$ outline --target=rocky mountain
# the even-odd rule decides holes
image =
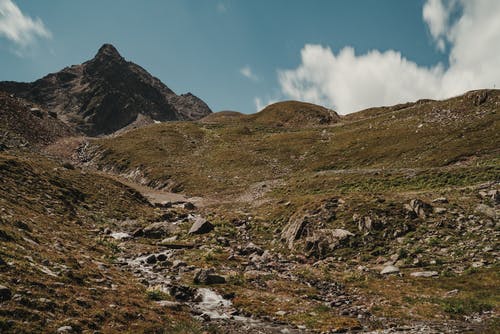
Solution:
[[[157,121],[194,120],[204,117],[212,112],[207,104],[197,97],[190,93],[177,95],[158,79],[151,75],[140,66],[124,59],[113,45],[105,44],[99,50],[94,58],[80,65],[75,65],[65,68],[59,72],[50,74],[32,83],[0,82],[0,91],[4,91],[37,103],[45,108],[58,114],[60,119],[73,126],[79,131],[92,136],[112,133],[132,123],[141,115]]]

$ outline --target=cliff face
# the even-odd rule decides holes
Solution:
[[[56,73],[50,74],[32,83],[0,82],[0,89],[39,104],[52,111],[56,112],[61,119],[83,133],[93,136],[112,133],[134,122],[140,114],[158,121],[196,120],[211,113],[210,109],[205,102],[190,93],[177,95],[158,79],[154,77],[141,67],[124,59],[112,45],[104,44],[93,59],[82,64],[68,67]]]

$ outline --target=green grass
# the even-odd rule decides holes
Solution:
[[[177,122],[154,125],[128,132],[120,136],[93,141],[97,153],[95,161],[100,167],[113,166],[118,173],[140,169],[147,179],[190,194],[219,196],[240,193],[253,183],[271,179],[307,176],[305,187],[310,193],[327,191],[335,178],[335,188],[341,192],[364,191],[389,191],[401,189],[415,190],[465,186],[479,182],[498,179],[500,127],[497,101],[499,91],[494,91],[485,105],[466,107],[462,97],[432,104],[422,104],[406,109],[394,110],[388,109],[376,114],[361,112],[357,118],[346,117],[339,123],[312,127],[307,125],[289,127],[276,125],[312,112],[313,108],[306,112],[292,104],[280,106],[279,112],[265,112],[250,116],[237,116],[230,121],[216,124]],[[378,173],[341,174],[329,175],[328,170],[353,169],[381,169]],[[317,171],[326,171],[327,175],[311,181]],[[391,170],[399,168],[416,168],[415,172]],[[458,168],[434,169],[448,166]]]

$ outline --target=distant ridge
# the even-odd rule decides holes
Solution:
[[[262,126],[291,128],[325,126],[339,122],[342,118],[334,111],[315,104],[297,101],[285,101],[272,104],[254,114],[247,115],[234,111],[223,111],[211,114],[201,119],[200,122],[205,123],[217,123],[224,124],[237,123],[254,124]]]

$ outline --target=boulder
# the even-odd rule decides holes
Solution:
[[[177,227],[170,222],[166,221],[165,221],[153,223],[143,229],[143,233],[144,237],[157,239],[166,237],[172,234],[177,232]]]
[[[133,235],[131,236],[135,238],[139,237],[142,237],[144,234],[144,230],[142,228],[138,228],[133,231],[131,235]]]
[[[287,245],[289,249],[294,248],[295,242],[303,237],[307,235],[307,230],[310,225],[310,222],[306,216],[296,219],[290,219],[290,220],[281,234],[281,238]]]
[[[196,284],[203,284],[207,285],[214,284],[221,284],[226,283],[226,279],[222,276],[215,274],[215,270],[212,268],[208,269],[199,269],[195,271],[195,273],[193,282]]]
[[[437,198],[433,200],[432,199],[432,203],[448,203],[448,199],[445,197],[441,197]]]
[[[412,199],[409,204],[405,204],[405,209],[410,213],[417,217],[421,218],[422,219],[426,219],[431,211],[432,210],[432,206],[418,199]]]
[[[488,217],[494,219],[496,219],[496,211],[494,208],[484,204],[479,204],[475,209],[475,211]]]
[[[315,230],[312,236],[308,237],[306,240],[305,250],[308,256],[314,256],[312,257],[322,258],[329,255],[333,250],[339,246],[343,245],[352,237],[356,235],[346,230],[342,229],[320,229],[316,231]]]
[[[197,217],[191,227],[188,233],[191,234],[204,234],[209,232],[213,230],[214,227],[210,222],[203,218],[199,217]]]
[[[434,213],[439,214],[443,214],[447,212],[447,209],[445,208],[439,207],[435,207],[434,209]]]
[[[72,327],[70,326],[61,326],[63,327],[59,327],[56,331],[56,333],[61,333],[59,334],[68,333],[73,333],[74,331]]]
[[[400,272],[400,269],[398,267],[391,265],[387,265],[389,266],[385,266],[381,271],[380,274],[385,275],[392,274],[396,274]]]
[[[11,290],[7,287],[3,285],[0,285],[0,301],[4,301],[9,300],[12,298],[12,294]]]
[[[166,254],[162,253],[160,255],[159,253],[156,257],[157,260],[161,262],[166,261],[168,258]]]
[[[433,277],[438,276],[438,272],[436,271],[423,271],[421,272],[414,272],[410,274],[410,276],[415,277]]]
[[[195,210],[196,208],[196,206],[191,202],[187,202],[183,204],[184,209],[189,210]]]
[[[157,260],[156,255],[152,254],[153,255],[150,255],[145,259],[146,263],[151,264],[153,264],[157,262]]]
[[[177,269],[181,267],[186,267],[187,265],[187,263],[181,260],[177,260],[179,259],[175,260],[174,260],[172,265],[172,269]]]
[[[188,286],[176,285],[169,287],[169,294],[177,300],[184,301],[186,301],[193,300],[196,292],[196,289]]]
[[[258,246],[251,242],[250,242],[238,252],[240,255],[249,255],[255,253],[259,254],[257,255],[262,255],[264,251],[263,250],[262,248]]]

